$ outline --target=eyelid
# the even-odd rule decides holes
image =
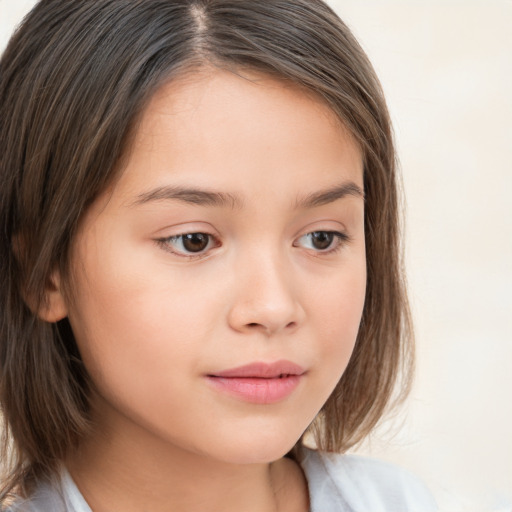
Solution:
[[[315,233],[327,233],[333,235],[336,240],[336,243],[324,250],[320,249],[311,248],[307,249],[311,251],[318,256],[333,254],[337,252],[342,249],[345,245],[351,241],[351,237],[346,233],[342,231],[330,229],[315,229],[299,236],[294,243],[294,246],[297,247],[299,242],[302,238],[310,236]]]
[[[177,257],[189,260],[204,258],[209,255],[211,250],[221,245],[219,238],[215,235],[204,230],[189,230],[168,236],[155,239],[155,242],[166,251],[177,256]],[[170,241],[179,239],[187,235],[192,235],[194,234],[199,234],[206,235],[209,239],[208,245],[204,250],[197,252],[191,252],[189,253],[171,249]]]
[[[222,245],[218,236],[211,233],[206,230],[196,229],[198,230],[191,229],[164,237],[156,238],[155,242],[166,251],[180,258],[191,260],[206,258],[212,250]],[[300,247],[300,240],[317,233],[323,233],[332,235],[334,237],[333,242],[327,249],[317,249],[313,247],[305,248],[316,256],[324,256],[336,253],[352,240],[346,232],[333,229],[313,229],[301,235],[293,241],[293,247]],[[196,252],[189,252],[173,249],[170,242],[181,239],[187,235],[193,235],[198,234],[207,236],[209,240],[207,247],[203,250]]]

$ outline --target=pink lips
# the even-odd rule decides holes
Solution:
[[[289,361],[282,360],[270,364],[259,362],[207,375],[208,381],[218,390],[232,395],[245,401],[257,404],[269,404],[279,402],[289,396],[296,388],[305,372],[303,368]]]

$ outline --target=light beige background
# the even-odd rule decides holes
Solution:
[[[417,473],[433,491],[443,511],[456,512],[512,511],[512,111],[512,0],[379,0],[329,0],[331,4],[359,38],[381,77],[394,121],[407,199],[407,252],[410,287],[418,341],[418,374],[411,401],[398,418],[392,419],[360,451],[399,463]],[[11,31],[34,2],[30,0],[0,0],[0,48],[4,47]]]

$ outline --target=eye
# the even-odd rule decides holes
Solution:
[[[157,240],[157,242],[170,252],[180,256],[189,257],[199,256],[205,253],[215,245],[215,241],[213,236],[206,233],[197,232],[193,233],[187,233],[173,236]]]
[[[334,252],[342,247],[344,242],[348,242],[349,238],[346,234],[334,231],[316,231],[314,232],[308,233],[300,237],[296,245],[300,245],[306,248],[322,253],[327,253]]]

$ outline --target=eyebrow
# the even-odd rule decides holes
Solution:
[[[232,194],[189,187],[171,186],[162,186],[141,194],[128,206],[133,207],[154,201],[169,200],[176,200],[191,204],[215,207],[228,207],[232,209],[241,209],[243,205],[243,201],[239,197]]]
[[[128,204],[130,208],[156,201],[169,200],[176,200],[195,205],[215,207],[228,207],[232,209],[242,209],[244,202],[239,196],[233,194],[189,187],[173,186],[161,186],[141,194],[132,202]],[[348,196],[358,197],[364,199],[364,192],[356,183],[348,181],[332,187],[297,198],[294,205],[294,209],[305,209],[317,207],[331,203]]]
[[[349,181],[318,192],[314,192],[302,197],[298,197],[295,204],[295,209],[304,209],[318,207],[334,202],[339,199],[345,198],[347,196],[352,196],[360,198],[364,200],[365,196],[364,191],[356,183]]]

